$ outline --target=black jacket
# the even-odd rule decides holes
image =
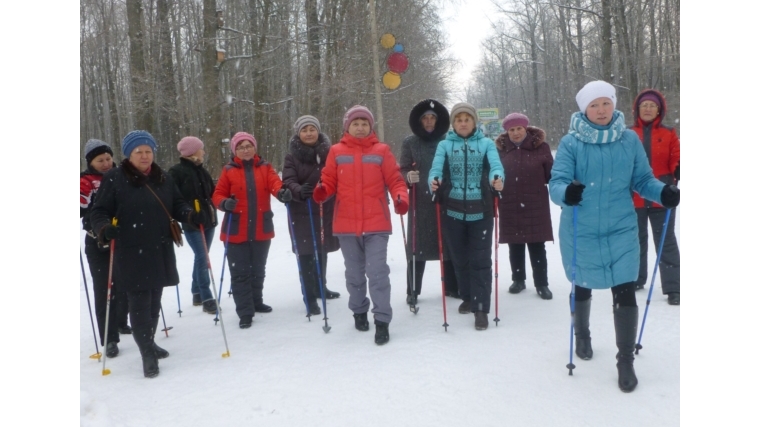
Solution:
[[[90,215],[93,230],[102,238],[102,231],[115,216],[118,222],[119,232],[114,244],[113,276],[114,286],[120,291],[142,291],[177,285],[179,281],[169,218],[156,197],[148,190],[147,185],[154,191],[173,218],[178,221],[186,221],[192,210],[182,197],[171,177],[160,169],[154,162],[147,176],[137,171],[126,158],[118,168],[114,168],[104,175],[96,200]]]
[[[407,218],[407,237],[408,251],[411,255],[412,245],[415,245],[416,260],[439,260],[439,253],[437,231],[436,205],[432,201],[432,195],[427,184],[429,180],[429,174],[438,143],[444,139],[449,127],[449,115],[445,106],[435,100],[427,99],[417,104],[412,110],[409,117],[409,124],[413,134],[405,138],[402,144],[400,163],[401,172],[410,189],[410,208]],[[420,121],[423,114],[429,110],[433,110],[437,115],[436,125],[432,133],[425,132]],[[420,171],[420,181],[416,184],[413,192],[407,178],[407,173],[413,170]],[[416,225],[416,242],[412,237]],[[444,258],[449,259],[445,254]]]
[[[186,158],[180,158],[180,162],[169,169],[169,174],[180,191],[185,201],[194,209],[194,201],[199,200],[200,208],[204,211],[205,215],[204,228],[211,228],[217,226],[217,215],[211,199],[214,191],[215,186],[211,177],[207,170],[202,165],[198,165]],[[199,229],[194,223],[182,222],[183,229],[191,231],[198,231]]]
[[[339,250],[339,242],[332,232],[335,197],[331,198],[323,203],[323,217],[321,222],[324,226],[325,248],[321,249],[320,217],[319,204],[312,199],[305,200],[300,197],[301,184],[309,183],[315,188],[320,178],[331,144],[329,138],[320,132],[317,144],[313,147],[303,144],[298,136],[294,134],[289,143],[289,151],[284,160],[282,175],[283,185],[291,191],[293,199],[289,206],[292,218],[293,229],[299,255],[314,253],[314,247],[307,203],[311,203],[312,215],[312,222],[319,252],[333,252]]]

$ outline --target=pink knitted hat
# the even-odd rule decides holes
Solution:
[[[251,134],[244,132],[237,132],[233,137],[230,143],[230,148],[233,155],[236,151],[238,144],[246,140],[251,142],[258,153],[257,143],[256,139]]]
[[[375,124],[374,117],[371,111],[367,108],[363,106],[359,105],[355,105],[346,111],[343,120],[343,128],[344,132],[348,132],[349,124],[354,120],[359,118],[368,120],[370,125],[370,129],[373,129]]]
[[[178,141],[177,148],[180,153],[182,157],[188,157],[192,155],[204,147],[204,143],[198,138],[193,136],[187,136]]]
[[[511,127],[522,126],[523,128],[527,128],[529,124],[529,120],[528,117],[520,113],[515,113],[510,114],[505,117],[502,123],[502,126],[505,131],[508,131]]]

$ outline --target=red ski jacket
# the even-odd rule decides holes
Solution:
[[[226,212],[222,226],[220,239],[227,242],[228,221],[232,221],[229,225],[229,243],[236,243],[257,240],[268,240],[274,238],[273,214],[270,203],[270,195],[275,196],[282,186],[282,181],[268,162],[255,155],[252,160],[245,162],[235,156],[223,169],[212,197],[213,204],[218,209]],[[225,211],[221,206],[222,201],[234,195],[238,201],[237,205],[232,212]]]
[[[661,93],[652,89],[641,91],[634,103],[634,125],[630,128],[636,132],[643,144],[655,177],[666,184],[675,184],[674,171],[680,163],[680,141],[675,129],[662,125],[666,110],[666,102]],[[638,109],[639,99],[646,94],[653,94],[660,99],[662,107],[659,115],[649,124],[643,122],[639,116]],[[645,208],[645,202],[635,191],[633,196],[635,208]],[[649,202],[653,207],[662,207],[659,203]]]
[[[365,138],[356,138],[346,133],[339,142],[330,148],[325,165],[321,173],[322,184],[327,195],[336,194],[333,222],[333,235],[357,235],[392,232],[390,204],[387,193],[390,192],[393,201],[400,197],[408,206],[409,201],[406,184],[400,173],[399,168],[389,146],[379,141],[374,132]]]

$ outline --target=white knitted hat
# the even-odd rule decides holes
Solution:
[[[599,80],[587,83],[576,95],[576,101],[581,112],[585,113],[588,106],[592,101],[598,98],[605,97],[611,99],[613,104],[613,109],[616,105],[616,90],[612,85],[604,81]]]

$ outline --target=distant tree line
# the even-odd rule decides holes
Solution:
[[[605,80],[616,86],[618,95],[617,108],[624,112],[628,123],[632,123],[632,103],[639,91],[645,88],[656,88],[666,96],[669,113],[664,123],[679,127],[680,89],[680,0],[501,0],[500,14],[495,18],[491,36],[482,44],[483,56],[474,74],[474,79],[467,91],[467,99],[479,108],[498,107],[503,118],[508,112],[519,111],[528,115],[532,123],[546,130],[548,140],[555,148],[561,136],[567,131],[570,115],[577,110],[575,94],[588,80]]]

